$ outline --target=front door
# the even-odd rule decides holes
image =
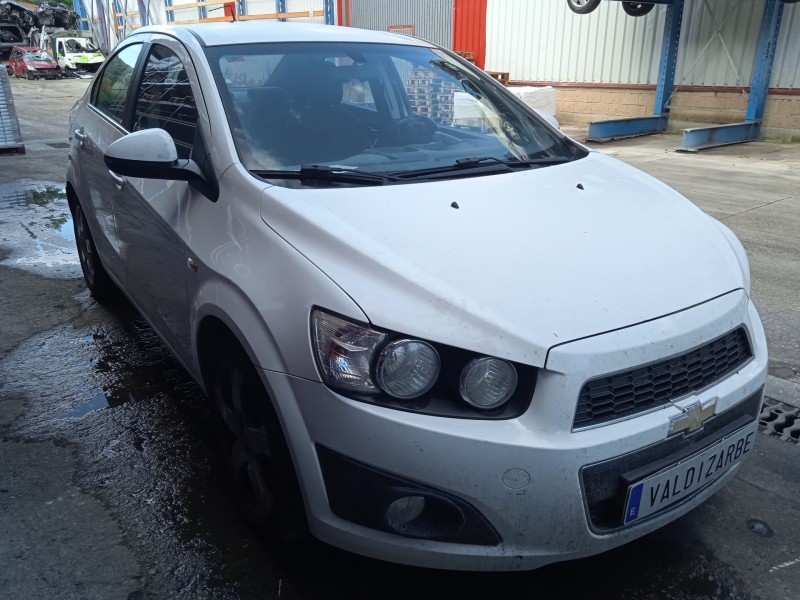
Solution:
[[[185,182],[126,177],[121,193],[114,197],[114,207],[123,260],[127,267],[127,290],[137,305],[177,354],[188,361],[191,354],[191,336],[186,286],[190,255],[182,238],[187,229],[186,218],[192,203],[209,201]],[[172,39],[154,38],[144,61],[141,78],[134,94],[131,131],[153,128],[163,128],[173,137],[180,158],[191,158],[198,120],[197,78],[183,47]]]

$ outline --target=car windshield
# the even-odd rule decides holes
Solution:
[[[29,60],[46,61],[51,60],[49,55],[45,52],[25,52],[25,59]]]
[[[333,171],[346,172],[352,184],[361,173],[365,183],[378,179],[374,175],[403,179],[438,176],[448,171],[459,175],[473,169],[477,174],[564,162],[575,158],[573,150],[538,117],[482,72],[435,48],[405,45],[341,43],[276,43],[211,47],[206,49],[225,107],[238,153],[246,168],[262,176],[293,171],[318,179]]]

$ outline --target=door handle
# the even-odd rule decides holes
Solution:
[[[123,185],[124,185],[125,181],[124,177],[120,176],[113,172],[114,171],[108,170],[109,174],[114,182],[115,187],[118,189],[122,189]]]
[[[86,134],[84,133],[83,128],[80,128],[73,131],[74,136],[79,142],[83,142],[86,138]]]

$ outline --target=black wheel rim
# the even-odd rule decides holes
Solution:
[[[267,520],[273,511],[278,493],[273,465],[271,445],[265,418],[258,406],[259,397],[255,383],[239,366],[231,362],[225,362],[218,367],[213,394],[215,408],[222,422],[222,440],[228,440],[229,468],[243,509],[255,521]]]

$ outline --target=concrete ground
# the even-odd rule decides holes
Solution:
[[[448,573],[396,566],[358,557],[312,542],[286,549],[271,548],[254,537],[237,518],[214,457],[208,416],[200,393],[128,305],[108,310],[93,302],[84,288],[69,239],[69,217],[63,195],[68,110],[89,81],[32,82],[17,80],[11,82],[28,154],[0,156],[0,511],[0,598],[409,598],[535,596],[548,598],[639,599],[795,599],[800,597],[800,542],[796,534],[800,505],[800,464],[797,444],[760,434],[754,455],[725,488],[704,505],[657,532],[624,547],[596,557],[517,574]],[[595,146],[660,178],[730,226],[744,242],[751,259],[754,298],[764,321],[771,352],[768,395],[800,407],[800,169],[800,146],[765,143],[741,145],[689,155],[674,153],[679,137],[662,135]],[[568,132],[580,140],[586,131],[571,128]]]

